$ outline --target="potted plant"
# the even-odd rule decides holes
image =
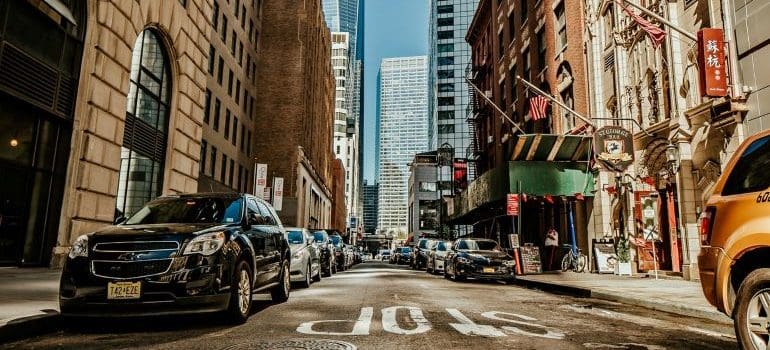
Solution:
[[[615,274],[620,275],[626,275],[631,276],[632,272],[630,260],[630,243],[628,239],[625,235],[621,235],[618,239],[615,246],[615,250],[618,261],[615,265]]]

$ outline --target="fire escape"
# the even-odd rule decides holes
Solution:
[[[483,160],[484,155],[481,149],[479,142],[480,137],[478,133],[484,117],[488,116],[490,112],[490,108],[487,103],[470,84],[466,82],[466,86],[468,91],[469,102],[466,108],[467,121],[470,138],[470,143],[466,151],[466,157],[468,160],[468,182],[472,182],[478,175],[479,162]],[[481,87],[487,72],[487,67],[483,65],[486,62],[482,62],[482,66],[477,67],[473,67],[471,62],[466,67],[465,74],[467,79],[477,86]]]

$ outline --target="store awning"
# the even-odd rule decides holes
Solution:
[[[517,136],[511,160],[516,161],[542,161],[565,162],[588,161],[590,156],[592,137],[583,135],[566,135],[544,134],[526,134]]]

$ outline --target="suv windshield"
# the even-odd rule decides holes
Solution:
[[[409,253],[411,252],[411,248],[407,247],[402,247],[401,249],[401,253]]]
[[[136,213],[126,220],[125,225],[163,224],[168,223],[219,223],[228,224],[241,222],[242,198],[231,198],[203,197],[193,198],[161,198],[148,203]]]
[[[458,249],[467,250],[485,250],[489,251],[493,250],[497,251],[501,249],[495,241],[487,240],[463,240],[458,243]]]
[[[304,243],[303,236],[304,236],[302,231],[288,231],[287,235],[287,239],[289,244],[300,244]]]
[[[315,242],[321,243],[325,241],[325,236],[324,232],[320,232],[320,231],[318,232],[314,232],[313,234]]]
[[[330,236],[330,237],[334,246],[337,247],[341,247],[341,237],[336,235],[335,235]]]

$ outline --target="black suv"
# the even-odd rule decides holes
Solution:
[[[72,246],[62,272],[60,287],[60,309],[64,316],[135,316],[224,311],[230,321],[240,323],[246,320],[251,309],[252,293],[269,292],[276,303],[288,300],[290,289],[290,252],[284,229],[273,208],[265,202],[250,195],[208,193],[162,197],[150,202],[122,223],[78,237]]]
[[[428,257],[429,259],[429,253],[432,246],[436,241],[435,239],[425,238],[419,239],[412,252],[411,267],[414,269],[421,269],[427,267]]]
[[[338,233],[334,233],[329,235],[331,239],[336,263],[336,271],[343,271],[347,269],[346,258],[344,247],[344,242],[342,237]]]
[[[335,262],[334,247],[331,239],[327,232],[322,230],[313,231],[314,243],[319,249],[320,255],[320,262],[322,274],[326,277],[331,276],[332,274],[337,272],[337,267]]]

